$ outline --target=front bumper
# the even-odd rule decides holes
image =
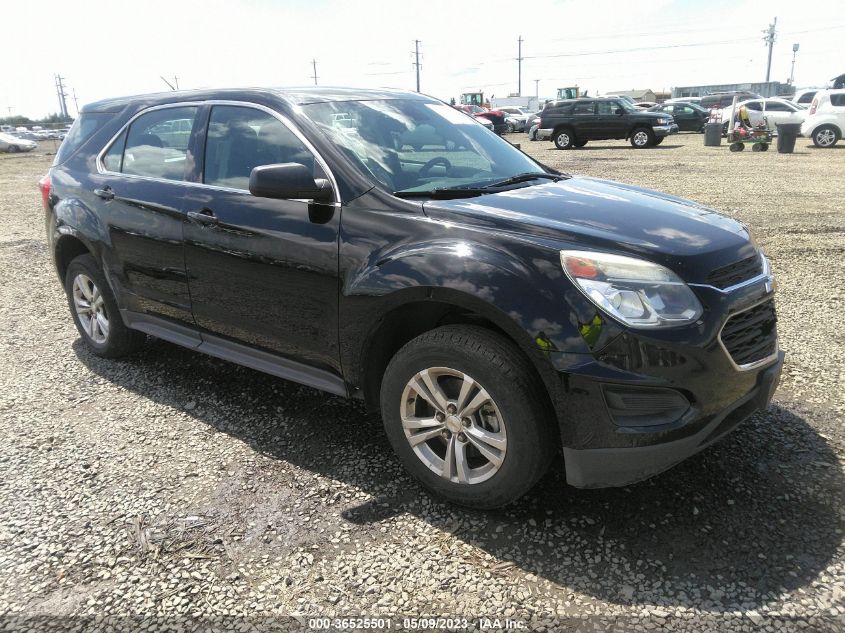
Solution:
[[[755,411],[767,409],[779,382],[785,354],[779,351],[777,360],[758,374],[756,384],[751,391],[716,414],[696,433],[676,440],[652,445],[611,448],[581,449],[563,448],[567,482],[577,488],[593,488],[623,486],[638,482],[660,473],[702,450],[725,436]]]
[[[679,132],[679,126],[676,124],[671,124],[669,125],[656,125],[652,127],[654,133],[656,137],[665,137]]]

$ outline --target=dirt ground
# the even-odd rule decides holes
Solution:
[[[845,247],[845,143],[830,150],[817,150],[801,138],[793,155],[703,147],[702,136],[682,134],[655,148],[636,151],[623,141],[594,143],[566,152],[517,134],[508,137],[543,162],[565,171],[635,183],[702,202],[747,224],[770,257],[777,277],[780,345],[787,357],[783,380],[770,410],[749,420],[721,443],[648,482],[620,489],[581,491],[566,487],[561,463],[521,502],[498,512],[473,512],[450,506],[421,490],[394,459],[377,420],[357,404],[153,340],[131,359],[110,362],[89,354],[79,340],[45,245],[43,214],[36,184],[53,159],[44,150],[0,157],[0,630],[98,629],[159,630],[167,624],[187,630],[317,628],[309,616],[392,616],[391,628],[412,628],[403,617],[452,616],[452,630],[483,629],[483,617],[521,621],[527,630],[674,630],[693,631],[788,630],[841,631],[845,626],[845,478],[845,339],[843,254]]]

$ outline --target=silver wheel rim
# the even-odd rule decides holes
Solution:
[[[91,278],[84,274],[80,273],[74,279],[72,288],[74,307],[81,326],[89,338],[99,344],[107,342],[109,331],[109,323],[106,312],[103,296]]]
[[[561,146],[568,146],[570,142],[570,139],[568,135],[569,134],[563,133],[558,136],[558,145]]]
[[[835,135],[833,131],[829,129],[825,129],[820,131],[816,134],[816,138],[819,145],[823,146],[827,146],[832,145],[835,140]]]
[[[498,407],[487,391],[468,374],[447,367],[433,367],[419,372],[409,380],[403,392],[400,413],[404,434],[417,457],[433,472],[443,478],[457,484],[473,485],[487,480],[496,474],[504,463],[507,447],[506,427]]]
[[[634,141],[636,145],[641,146],[647,144],[648,140],[648,136],[644,131],[640,131],[635,133],[634,137]]]

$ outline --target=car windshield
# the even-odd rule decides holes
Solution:
[[[425,194],[434,190],[481,187],[526,174],[548,175],[542,167],[507,142],[486,129],[470,116],[443,103],[411,99],[385,99],[381,100],[324,102],[302,106],[306,115],[315,122],[332,143],[341,148],[348,158],[368,177],[392,192]]]

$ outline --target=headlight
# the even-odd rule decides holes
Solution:
[[[686,284],[672,271],[662,266],[640,259],[610,254],[584,251],[560,251],[562,267],[571,281],[598,307],[611,316],[634,328],[659,328],[688,324],[695,321],[701,316],[703,309],[697,298]]]
[[[664,125],[667,123],[667,119],[665,118],[659,118],[658,117],[657,122],[660,125]]]

